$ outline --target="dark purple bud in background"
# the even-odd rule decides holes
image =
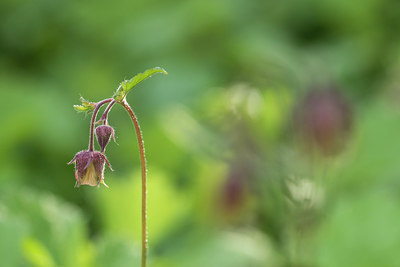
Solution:
[[[305,142],[308,147],[315,147],[325,155],[330,155],[338,153],[343,149],[351,129],[352,121],[352,112],[349,104],[341,93],[336,88],[331,88],[327,89],[316,89],[309,91],[301,102],[300,102],[295,110],[294,119],[295,117],[295,129]]]
[[[90,152],[85,150],[86,151],[81,151],[77,153],[73,159],[68,164],[75,163],[75,169],[76,187],[83,185],[98,186],[100,183],[108,187],[104,182],[104,167],[106,162],[111,170],[112,170],[110,165],[105,155],[97,151]]]
[[[252,177],[251,163],[242,158],[238,158],[237,160],[231,162],[225,181],[221,185],[220,189],[217,191],[218,197],[218,203],[219,203],[217,211],[220,219],[225,223],[234,224],[242,222],[248,218],[249,204],[249,181]]]
[[[101,152],[104,152],[106,147],[110,140],[111,136],[113,137],[115,143],[114,129],[111,126],[107,125],[102,125],[100,126],[99,126],[95,129],[96,135],[97,140],[101,148]]]
[[[222,206],[225,212],[230,213],[234,212],[235,211],[243,205],[243,203],[245,192],[245,187],[243,178],[238,178],[233,176],[229,176],[222,189],[221,195],[222,199]]]

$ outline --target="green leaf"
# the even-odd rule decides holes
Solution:
[[[82,103],[82,105],[75,105],[73,106],[76,111],[81,112],[89,112],[95,109],[95,103],[90,102],[86,100],[82,97],[80,99]]]
[[[55,263],[50,253],[42,243],[38,240],[32,237],[27,237],[23,242],[22,247],[25,257],[32,266],[39,267],[50,267],[55,266]]]
[[[142,73],[140,73],[133,77],[132,79],[123,81],[118,88],[113,97],[117,101],[121,101],[133,87],[155,74],[159,73],[168,74],[164,69],[159,67],[154,67],[156,68],[149,69]]]

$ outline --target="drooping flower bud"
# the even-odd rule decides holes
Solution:
[[[112,171],[112,169],[105,155],[100,152],[96,151],[88,151],[87,150],[78,152],[72,160],[68,164],[75,163],[75,173],[76,183],[75,187],[79,187],[81,185],[99,186],[100,183],[108,187],[104,182],[104,172],[105,162]]]
[[[99,126],[95,129],[96,135],[97,140],[101,148],[101,152],[104,152],[106,147],[110,140],[111,136],[113,137],[115,143],[114,129],[111,126],[107,125],[102,125],[100,126]]]
[[[306,142],[308,144],[317,147],[323,154],[328,155],[336,154],[343,149],[352,126],[352,116],[351,107],[342,94],[336,88],[329,88],[327,89],[319,89],[311,90],[306,96],[302,102],[300,102],[295,112],[295,123],[296,129]]]

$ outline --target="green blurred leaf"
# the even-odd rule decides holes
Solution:
[[[140,171],[137,171],[130,180],[117,179],[114,181],[110,179],[110,185],[111,191],[95,191],[96,196],[92,199],[101,207],[101,215],[104,225],[115,234],[126,236],[132,240],[141,241],[141,221],[139,220],[141,212],[141,206],[139,205],[141,198],[141,186]],[[149,218],[148,223],[149,235],[151,235],[151,242],[154,244],[163,239],[166,234],[173,228],[180,219],[186,215],[189,209],[190,201],[186,196],[180,194],[173,185],[170,178],[163,173],[153,168],[150,173],[151,177],[148,181],[148,189],[150,193],[148,196],[148,216]]]
[[[153,264],[158,267],[175,266],[178,261],[180,266],[191,267],[216,266],[221,267],[264,266],[282,266],[282,260],[280,256],[276,251],[269,239],[259,232],[250,229],[242,232],[238,231],[234,232],[213,232],[210,228],[206,232],[200,231],[195,233],[184,241],[186,246],[170,252],[169,258],[164,260],[170,260],[170,264],[161,263]]]
[[[317,266],[329,267],[340,266],[350,266],[354,267],[359,266],[400,266],[400,260],[397,254],[400,243],[400,230],[396,222],[400,221],[400,209],[398,205],[398,198],[397,193],[389,190],[374,189],[374,191],[370,191],[359,195],[353,195],[340,199],[322,224],[317,236]]]
[[[23,255],[20,250],[21,243],[29,231],[29,227],[28,223],[19,216],[14,216],[14,215],[12,210],[7,210],[5,205],[0,200],[0,250],[1,266],[20,266],[24,262]]]
[[[50,194],[37,193],[31,190],[7,188],[0,190],[0,210],[2,206],[7,207],[9,215],[0,220],[0,255],[3,263],[6,262],[8,266],[21,266],[12,263],[15,261],[14,257],[23,259],[29,262],[33,266],[50,266],[81,267],[88,266],[92,260],[93,253],[90,249],[90,243],[87,238],[84,218],[78,209],[62,201]],[[16,222],[14,218],[19,218]]]
[[[41,242],[34,238],[29,237],[24,240],[23,245],[23,250],[25,257],[32,265],[32,266],[43,267],[50,267],[55,266],[54,260],[53,259],[50,253],[46,248]]]
[[[120,239],[111,236],[102,237],[97,243],[96,250],[97,254],[96,261],[94,266],[101,267],[106,267],[111,266],[115,267],[136,266],[140,266],[141,260],[140,248],[136,246],[134,247],[132,243],[127,242],[126,240]]]
[[[164,69],[159,67],[154,67],[156,68],[149,69],[142,73],[135,75],[132,79],[123,81],[118,88],[113,97],[114,97],[115,100],[120,101],[124,98],[131,89],[141,82],[155,74],[159,73],[168,74]]]

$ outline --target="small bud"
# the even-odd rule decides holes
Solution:
[[[331,155],[340,152],[343,148],[352,126],[352,116],[351,107],[342,94],[336,88],[329,88],[327,89],[316,89],[312,90],[306,95],[305,99],[301,101],[295,111],[295,123],[296,129],[304,139],[308,145],[316,146],[324,155]]]
[[[101,148],[101,152],[103,153],[104,152],[106,147],[110,140],[111,136],[113,137],[114,143],[115,141],[114,130],[111,126],[107,125],[103,125],[99,126],[95,129],[96,135],[97,140]]]
[[[81,185],[99,186],[100,183],[108,187],[104,182],[104,167],[106,162],[111,170],[112,169],[105,155],[97,151],[79,151],[75,156],[68,164],[75,163],[75,173],[76,183],[75,187],[79,187]]]

